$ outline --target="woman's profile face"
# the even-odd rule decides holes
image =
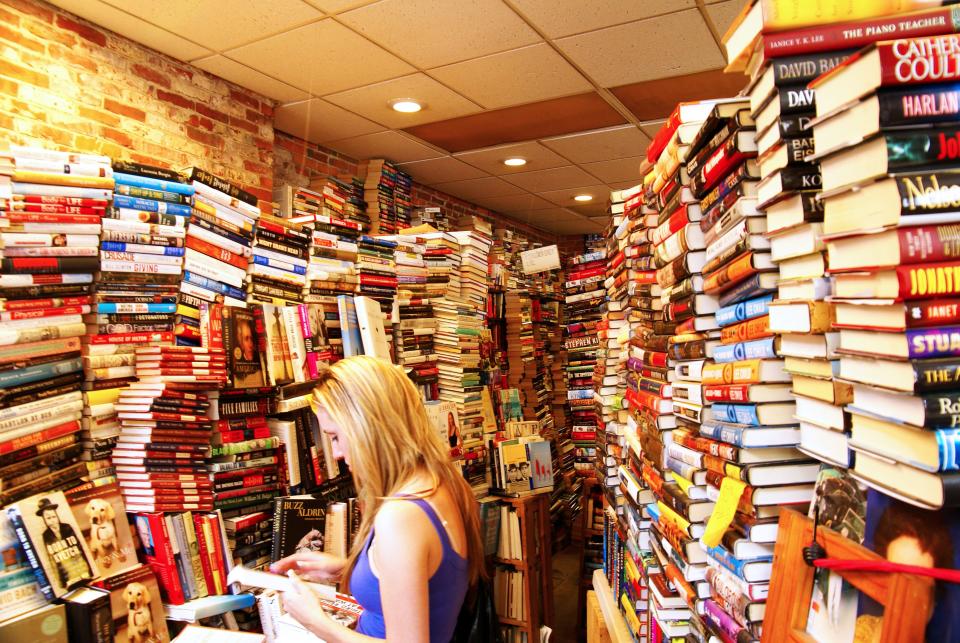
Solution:
[[[342,459],[350,467],[349,446],[345,433],[342,429],[330,416],[323,408],[317,410],[316,414],[320,429],[330,438],[333,449],[333,457],[338,460]]]

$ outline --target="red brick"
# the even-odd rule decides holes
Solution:
[[[226,113],[208,107],[202,103],[197,102],[194,109],[200,114],[212,119],[226,124],[229,123],[230,119]]]
[[[9,7],[21,12],[35,17],[49,23],[53,23],[54,12],[34,0],[4,0],[4,3]]]
[[[271,172],[271,168],[265,165],[246,159],[243,162],[243,166],[245,170],[256,173],[260,175],[265,175]]]
[[[141,122],[145,121],[146,114],[143,110],[120,103],[112,99],[105,97],[103,103],[104,109],[110,112],[122,115]]]
[[[268,206],[272,201],[273,196],[271,189],[263,189],[255,186],[243,185],[243,189],[247,190],[259,199],[261,203],[265,202]]]
[[[49,80],[46,75],[14,64],[4,59],[0,59],[0,75],[2,75],[26,82],[30,84],[45,88],[49,87]]]
[[[186,131],[187,137],[198,142],[211,147],[222,148],[224,141],[220,136],[200,130],[195,127],[187,126]]]
[[[118,126],[120,122],[119,117],[109,113],[98,110],[92,109],[83,105],[78,105],[78,112],[80,116],[86,119],[93,120],[102,124],[114,127]]]
[[[246,112],[246,120],[252,123],[256,123],[264,121],[263,116],[260,112],[256,110],[252,110],[248,109]]]
[[[155,157],[132,152],[129,155],[130,160],[134,162],[151,165],[164,167],[168,167],[168,164],[155,158]]]
[[[230,88],[230,99],[240,103],[255,110],[258,110],[262,107],[260,101],[245,92]]]
[[[8,96],[12,97],[17,96],[19,87],[18,83],[8,79],[0,78],[0,95]]]
[[[81,67],[90,72],[96,74],[100,72],[100,70],[95,62],[87,56],[77,55],[69,48],[56,43],[50,43],[48,46],[48,53],[51,59],[68,62],[76,66]]]
[[[4,21],[0,21],[0,38],[19,45],[27,49],[40,53],[44,52],[44,45],[40,42],[34,39],[26,37],[24,31],[20,29],[11,28],[9,24]]]
[[[75,32],[81,37],[101,47],[106,46],[107,40],[105,34],[99,30],[73,20],[63,15],[58,15],[56,22],[57,26],[63,29]]]
[[[274,114],[274,109],[273,105],[264,102],[261,106],[260,111],[262,115],[268,118],[272,118]]]
[[[187,124],[193,127],[199,127],[211,131],[213,130],[214,126],[213,122],[208,118],[195,114],[191,114],[187,122]]]
[[[234,127],[242,129],[251,133],[258,133],[259,129],[257,126],[242,119],[231,116],[229,119],[229,124]]]
[[[183,96],[182,95],[157,89],[156,94],[157,99],[166,102],[170,103],[182,108],[193,110],[195,105],[194,101]]]
[[[74,138],[73,134],[57,128],[41,123],[34,123],[31,128],[32,135],[63,146],[69,147],[73,146]]]
[[[15,28],[19,26],[20,22],[20,17],[16,14],[1,7],[0,8],[0,22],[11,28]]]
[[[125,147],[131,147],[133,143],[132,138],[127,133],[108,126],[101,127],[101,135],[105,138],[109,139]]]
[[[0,113],[0,130],[14,130],[14,121],[13,117],[6,114]]]
[[[163,86],[168,89],[172,86],[169,78],[155,69],[151,67],[137,63],[130,67],[134,74],[157,85]]]
[[[50,43],[48,44],[58,43],[70,48],[76,47],[78,43],[78,37],[73,33],[49,24],[35,21],[28,21],[23,27],[24,30],[32,34],[41,40]]]

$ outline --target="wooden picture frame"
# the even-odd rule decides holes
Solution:
[[[763,627],[762,643],[830,643],[820,642],[805,632],[812,593],[815,569],[803,561],[803,549],[811,544],[813,539],[813,520],[791,510],[783,510],[780,516],[778,537],[775,548],[773,569]],[[880,643],[897,643],[907,641],[924,641],[931,596],[929,580],[908,574],[888,573],[844,570],[838,572],[850,585],[885,607]],[[879,555],[827,528],[817,529],[817,540],[825,548],[827,558],[847,560],[883,560]]]

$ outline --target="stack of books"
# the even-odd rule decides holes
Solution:
[[[371,234],[394,234],[398,232],[395,193],[397,185],[397,169],[392,162],[382,159],[371,159],[361,164],[359,174],[364,177],[364,200],[366,204],[366,213],[370,220],[370,225],[369,229]]]
[[[396,170],[396,182],[394,192],[394,201],[396,216],[396,228],[394,234],[410,227],[412,223],[414,208],[412,198],[412,185],[413,181],[410,175],[400,170]]]
[[[450,223],[449,218],[445,215],[440,207],[418,207],[413,210],[410,222],[410,227],[416,228],[425,225],[442,232],[450,230]]]
[[[310,256],[311,232],[290,220],[262,214],[257,222],[248,269],[247,300],[252,303],[257,302],[280,305],[298,304],[303,301],[304,292],[307,288],[307,269]]]
[[[394,249],[394,257],[396,265],[399,297],[412,297],[421,298],[427,296],[428,270],[424,256],[426,248],[423,238],[413,235],[395,235],[387,238],[397,243]]]
[[[361,229],[367,230],[371,230],[371,219],[367,211],[367,205],[365,201],[365,196],[364,179],[353,177],[342,181],[335,179],[331,179],[345,195],[343,218],[346,220],[359,225]]]
[[[82,346],[88,345],[86,320],[92,309],[92,281],[100,265],[97,253],[102,218],[106,213],[113,191],[113,171],[108,157],[17,147],[2,155],[4,178],[11,181],[10,196],[0,202],[0,238],[3,246],[0,264],[0,361],[4,368],[0,383],[0,456],[4,457],[2,471],[4,503],[42,490],[66,488],[88,473],[86,464],[75,462],[75,448],[63,456],[59,449],[77,444],[82,410],[89,405],[80,389],[92,389],[91,382],[84,382]],[[87,448],[92,470],[103,470],[103,449]],[[6,467],[29,459],[31,468]]]
[[[357,294],[369,297],[379,302],[385,314],[390,314],[392,309],[393,301],[396,297],[398,288],[397,267],[394,254],[397,242],[366,235],[361,235],[358,241],[358,249],[356,262],[358,278]]]
[[[606,268],[605,252],[598,251],[573,256],[571,270],[566,274],[564,308],[564,336],[563,347],[567,354],[566,382],[567,386],[568,410],[571,417],[571,438],[575,446],[575,456],[574,467],[578,474],[593,477],[597,440],[602,438],[598,433],[598,420],[593,399],[593,375],[597,361],[596,356],[599,340],[597,336],[597,324],[600,318],[600,306],[605,293],[602,286]]]
[[[457,225],[468,231],[452,233],[460,244],[460,260],[459,273],[460,297],[469,302],[484,314],[487,308],[489,263],[489,253],[492,242],[492,228],[490,223],[478,217],[468,217]]]
[[[228,548],[232,552],[234,565],[252,569],[263,570],[272,562],[271,557],[274,517],[272,511],[255,511],[244,513],[233,518],[224,517],[224,525]],[[267,552],[265,556],[261,553],[265,545]]]
[[[852,473],[861,481],[888,494],[931,510],[956,505],[960,499],[953,490],[959,475],[952,449],[956,388],[952,378],[957,352],[954,341],[958,336],[955,309],[960,289],[954,279],[958,217],[952,197],[960,166],[953,151],[959,117],[956,109],[932,109],[956,91],[957,70],[950,68],[935,77],[924,71],[941,51],[960,45],[960,35],[951,34],[877,43],[810,83],[817,93],[817,119],[812,127],[823,176],[823,234],[827,247],[827,266],[834,283],[835,314],[820,320],[810,316],[809,324],[833,322],[839,333],[839,381],[831,382],[834,391],[852,384],[850,440]],[[850,82],[863,82],[865,73],[873,73],[863,91],[848,98]],[[889,105],[873,118],[862,117],[865,104]],[[843,137],[837,136],[839,122],[856,122],[856,131],[845,125]],[[894,66],[917,70],[908,74],[894,74]]]
[[[449,232],[421,234],[425,244],[424,258],[428,272],[427,293],[430,298],[441,297],[460,298],[460,274],[461,250],[459,240]]]
[[[396,242],[395,257],[397,267],[398,291],[396,302],[396,321],[394,330],[395,352],[397,362],[405,367],[409,376],[419,387],[426,401],[438,399],[439,391],[437,384],[438,380],[437,357],[434,342],[437,324],[431,299],[427,297],[427,287],[428,271],[424,257],[426,247],[419,237],[407,235],[390,237]]]
[[[224,303],[230,306],[244,307],[247,296],[245,288],[256,222],[260,215],[256,197],[233,184],[198,168],[190,168],[187,173],[194,190],[194,205],[187,229],[187,236],[207,242],[201,246],[188,247],[185,254],[183,280],[180,291],[190,296],[189,300],[181,299],[180,305],[194,308],[191,304],[200,301],[211,303]],[[176,336],[179,344],[200,345],[199,320],[196,325],[177,329],[184,331]]]
[[[505,353],[508,365],[506,377],[507,387],[520,391],[520,398],[524,416],[532,420],[534,403],[531,381],[534,369],[535,343],[532,316],[532,303],[528,294],[520,290],[505,293],[503,316],[506,323],[505,338],[506,349]]]

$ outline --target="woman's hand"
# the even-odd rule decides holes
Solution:
[[[293,590],[282,594],[283,606],[284,610],[309,631],[322,639],[328,639],[332,631],[337,627],[337,623],[324,611],[321,603],[315,591],[300,579],[293,571],[286,574],[291,580]]]
[[[346,560],[328,553],[305,551],[301,551],[293,555],[289,556],[271,564],[270,571],[279,574],[284,574],[292,570],[307,580],[315,582],[335,582],[339,580],[346,564]]]

